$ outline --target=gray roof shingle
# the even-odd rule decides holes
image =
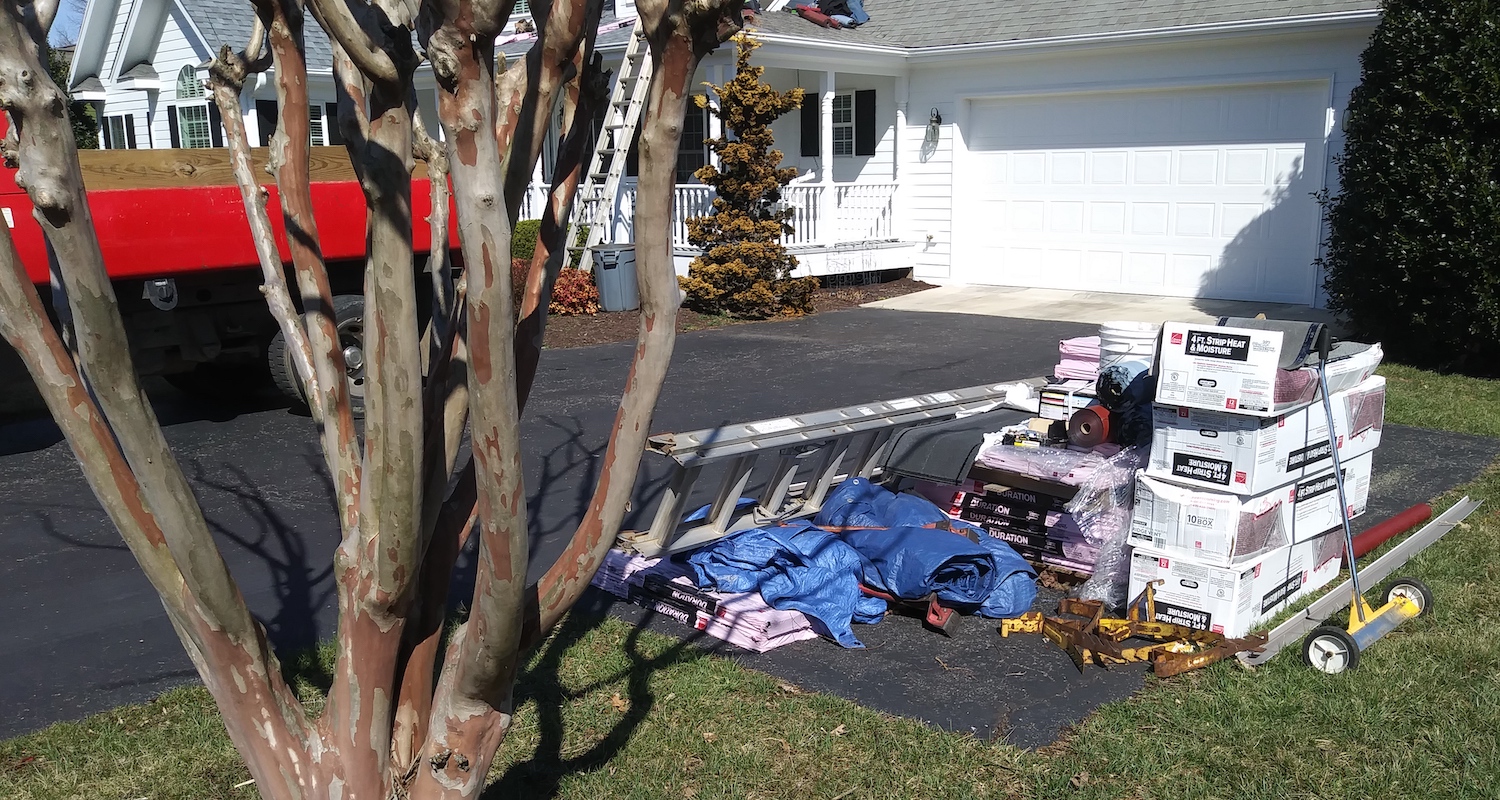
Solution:
[[[207,40],[208,47],[216,54],[221,45],[227,44],[236,50],[244,49],[253,26],[254,12],[252,5],[246,0],[182,0],[183,7],[198,29]],[[308,70],[312,72],[330,73],[332,68],[332,49],[326,34],[309,13],[304,28],[305,48]]]
[[[1052,0],[865,0],[864,7],[872,20],[856,29],[837,30],[821,28],[789,12],[765,12],[753,27],[762,32],[808,39],[908,48],[1019,41],[1070,36],[1091,35],[1379,9],[1379,0],[1075,0],[1069,4]]]

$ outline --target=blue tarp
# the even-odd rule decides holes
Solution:
[[[851,622],[876,623],[886,612],[886,601],[862,595],[858,587],[864,563],[858,553],[833,534],[802,520],[793,524],[737,532],[697,551],[687,558],[699,586],[725,592],[760,592],[767,604],[776,609],[801,611],[822,624],[827,634],[841,645],[855,648],[863,646],[852,633]]]
[[[933,593],[947,605],[989,617],[1013,616],[1028,611],[1036,595],[1033,570],[1011,547],[966,523],[954,521],[930,501],[913,495],[896,495],[861,478],[853,478],[834,489],[812,524],[805,522],[733,533],[688,557],[700,586],[728,592],[759,591],[773,608],[799,610],[822,623],[831,637],[846,647],[861,647],[851,630],[851,622],[876,622],[885,611],[885,602],[859,594],[859,582],[903,599],[922,599]],[[943,522],[957,530],[977,532],[978,544],[963,536],[932,528]],[[840,534],[822,527],[842,529]]]

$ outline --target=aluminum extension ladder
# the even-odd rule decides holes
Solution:
[[[652,558],[692,549],[736,531],[818,513],[831,488],[850,476],[876,477],[889,452],[895,435],[913,426],[1010,407],[1005,400],[1018,383],[990,384],[684,433],[653,435],[646,450],[672,458],[675,470],[646,531],[621,531],[620,546]],[[705,468],[718,465],[726,467],[705,513],[685,520],[686,505]],[[741,499],[763,457],[768,464],[776,457],[760,496],[751,504]]]
[[[648,96],[653,67],[641,22],[637,20],[633,28],[586,174],[577,192],[577,204],[583,213],[575,215],[567,238],[570,254],[582,250],[578,268],[588,270],[592,269],[593,247],[603,242],[612,225],[616,200],[626,168],[628,157]],[[584,244],[579,244],[579,225],[588,226]]]

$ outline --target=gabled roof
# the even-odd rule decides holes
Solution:
[[[920,48],[1110,34],[1376,10],[1381,6],[1377,0],[863,0],[871,21],[857,28],[838,30],[821,28],[787,11],[764,12],[754,26],[758,32],[815,40],[905,48]]]
[[[600,28],[610,28],[596,36],[595,49],[609,50],[626,45],[631,34],[632,26],[627,24],[622,27],[612,27],[621,22],[632,22],[636,17],[619,18],[615,13],[613,3],[607,1],[601,17]],[[524,39],[520,39],[502,44],[499,49],[509,58],[513,59],[526,53],[536,42],[535,35]]]
[[[217,53],[221,45],[227,44],[235,50],[243,49],[253,28],[254,12],[252,5],[245,0],[177,0],[204,38],[211,52]],[[305,50],[308,71],[318,73],[332,73],[332,49],[325,32],[309,14],[304,25]]]
[[[144,80],[158,80],[159,76],[155,69],[148,63],[142,63],[128,70],[120,75],[121,80],[135,79]]]

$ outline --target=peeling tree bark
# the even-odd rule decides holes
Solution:
[[[265,798],[476,798],[514,713],[514,680],[526,651],[575,601],[619,529],[671,353],[677,295],[667,236],[677,137],[692,76],[701,57],[738,29],[740,0],[643,0],[639,5],[656,67],[644,132],[638,217],[642,321],[636,353],[592,502],[564,556],[535,588],[526,586],[528,542],[519,417],[535,374],[552,282],[566,257],[566,226],[596,117],[606,103],[600,61],[590,53],[602,0],[555,0],[536,50],[499,76],[493,39],[503,27],[514,0],[427,0],[420,9],[421,39],[439,82],[443,147],[427,137],[416,118],[410,29],[420,12],[414,0],[309,0],[308,7],[333,39],[341,130],[366,197],[366,430],[362,450],[355,432],[311,199],[303,10],[300,0],[253,0],[276,72],[280,120],[271,153],[303,315],[296,314],[238,110],[244,74],[257,68],[258,34],[243,54],[223,50],[212,68],[214,96],[229,135],[230,156],[265,279],[264,293],[290,348],[321,430],[345,535],[334,557],[340,611],[334,679],[321,717],[311,720],[283,681],[260,626],[249,614],[132,371],[122,323],[89,216],[62,95],[41,66],[54,3],[0,0],[0,103],[15,121],[5,146],[21,160],[16,181],[26,189],[54,252],[78,336],[74,352],[52,326],[6,232],[0,239],[0,333],[20,353],[100,500],[151,581]],[[512,308],[509,257],[514,208],[538,157],[558,91],[566,91],[560,158],[521,309]],[[411,174],[415,154],[430,166],[434,309],[431,341],[422,346],[413,264]],[[479,560],[469,617],[442,647],[448,587],[458,554],[469,537],[477,538]],[[450,171],[466,272],[454,282],[447,245],[448,180]],[[474,455],[447,498],[466,422],[473,426]]]

